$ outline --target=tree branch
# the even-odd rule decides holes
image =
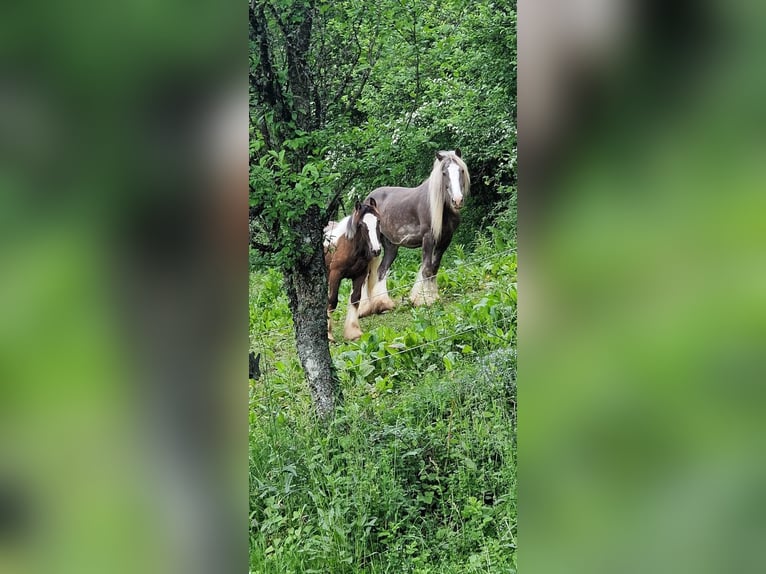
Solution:
[[[249,242],[251,247],[260,252],[270,254],[275,254],[279,252],[279,249],[271,245],[261,243],[257,241],[251,237]]]
[[[250,74],[250,80],[257,98],[267,106],[275,110],[280,120],[285,121],[289,120],[290,113],[285,104],[285,94],[276,72],[272,56],[272,48],[270,43],[265,14],[262,1],[257,3],[257,9],[251,1],[249,12],[249,20],[253,41],[258,44],[259,52],[258,66],[256,68],[257,74]]]
[[[375,34],[370,43],[367,56],[368,66],[363,73],[356,92],[350,97],[345,110],[347,112],[351,111],[355,107],[356,103],[361,96],[371,75],[371,72],[382,52],[383,44],[377,41],[380,28],[380,22],[378,21],[375,27]],[[377,43],[377,50],[374,49]]]
[[[330,98],[330,102],[327,107],[329,108],[334,106],[342,97],[346,91],[348,84],[355,75],[355,70],[361,57],[363,50],[360,42],[358,33],[362,22],[364,12],[361,14],[359,20],[352,25],[352,34],[355,46],[356,46],[355,54],[349,67],[349,71],[344,77],[339,88],[334,96]]]
[[[347,175],[342,182],[338,186],[337,190],[322,213],[322,221],[326,221],[335,211],[340,203],[341,195],[351,181],[357,178],[360,174],[360,170],[355,170]]]

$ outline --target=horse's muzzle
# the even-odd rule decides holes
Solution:
[[[381,251],[380,249],[375,250],[374,248],[372,251],[373,258],[374,257],[376,257],[380,255]]]
[[[457,210],[461,209],[461,208],[463,204],[463,200],[461,199],[457,200],[453,200],[452,202],[452,205],[453,209]]]

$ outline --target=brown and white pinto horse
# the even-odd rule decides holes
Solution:
[[[395,302],[388,296],[386,281],[387,273],[397,254],[399,247],[422,248],[422,262],[409,298],[415,306],[432,304],[438,297],[436,278],[442,256],[450,244],[454,232],[460,221],[459,211],[470,188],[470,177],[467,166],[462,159],[460,149],[452,151],[437,151],[430,177],[416,188],[392,187],[379,187],[369,194],[367,201],[375,201],[379,209],[384,253],[382,261],[375,259],[361,303],[360,316],[383,312],[394,308]]]
[[[339,222],[330,222],[325,229],[324,249],[326,266],[328,270],[328,338],[333,341],[331,315],[337,306],[339,286],[342,278],[349,278],[353,282],[344,329],[344,339],[358,339],[362,333],[358,320],[359,316],[358,311],[361,291],[369,272],[371,262],[378,261],[381,250],[380,219],[375,199],[371,198],[363,204],[357,202],[353,213]]]

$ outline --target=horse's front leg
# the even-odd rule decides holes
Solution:
[[[378,269],[378,280],[380,281],[384,280],[391,266],[397,255],[399,246],[390,241],[386,236],[381,235],[381,240],[383,247],[383,258]]]
[[[327,316],[328,326],[328,339],[334,342],[335,340],[332,331],[332,313],[337,308],[339,286],[341,278],[340,273],[331,270],[328,277],[328,285],[329,289],[328,298]]]
[[[377,313],[382,313],[394,309],[395,303],[389,296],[387,288],[387,274],[390,267],[397,255],[398,246],[389,241],[386,237],[381,237],[384,252],[382,257],[373,258],[370,263],[366,283],[359,310],[359,316],[362,317]]]
[[[436,271],[439,265],[434,261],[440,261],[441,256],[435,257],[435,243],[431,233],[427,233],[423,238],[422,247],[422,262],[412,289],[410,293],[410,299],[414,306],[429,305],[434,303],[438,298],[438,294],[436,284]]]
[[[359,323],[359,304],[362,287],[365,281],[366,275],[363,274],[353,279],[353,287],[349,302],[344,328],[344,339],[355,340],[362,336],[362,332]]]
[[[437,280],[437,276],[440,266],[442,257],[447,248],[447,246],[435,244],[432,253],[430,274],[432,278],[430,285],[432,292],[433,299],[434,301],[439,299]]]

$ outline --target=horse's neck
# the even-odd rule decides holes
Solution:
[[[358,233],[352,241],[351,239],[352,247],[351,251],[356,259],[367,255],[366,243],[366,239],[362,233]]]
[[[443,233],[449,232],[451,234],[457,227],[460,221],[460,214],[455,212],[446,205],[442,217],[442,225]]]

